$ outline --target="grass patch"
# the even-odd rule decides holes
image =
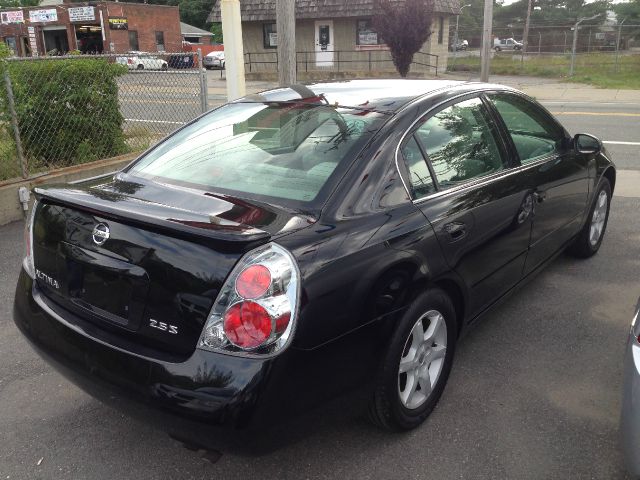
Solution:
[[[584,83],[603,88],[640,89],[640,55],[619,55],[617,71],[615,63],[615,56],[611,54],[579,54],[576,59],[573,77],[569,77],[571,55],[550,55],[525,57],[524,62],[519,55],[509,54],[498,54],[491,60],[491,73],[501,75],[521,75],[563,79],[563,81]],[[480,57],[464,57],[457,60],[453,66],[450,58],[449,72],[480,72]]]

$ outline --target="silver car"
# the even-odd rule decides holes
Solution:
[[[640,299],[636,308],[626,349],[624,365],[624,380],[621,422],[621,427],[624,457],[627,467],[633,478],[640,479],[640,318]]]
[[[206,55],[203,60],[203,65],[206,69],[210,69],[214,68],[219,69],[224,69],[225,65],[225,60],[224,51],[215,51]]]

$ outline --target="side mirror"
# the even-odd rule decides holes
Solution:
[[[596,137],[592,135],[582,133],[584,134],[575,134],[573,141],[576,152],[584,154],[596,154],[600,153],[603,148],[602,142]]]

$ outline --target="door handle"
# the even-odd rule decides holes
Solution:
[[[466,236],[467,232],[466,225],[461,222],[452,222],[444,225],[444,229],[448,235],[451,242],[455,242],[460,240]]]

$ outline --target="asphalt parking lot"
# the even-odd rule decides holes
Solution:
[[[66,479],[289,478],[552,479],[625,479],[618,442],[618,425],[624,345],[632,312],[640,292],[639,270],[640,262],[640,185],[614,197],[606,238],[598,255],[584,262],[562,255],[542,273],[490,313],[482,323],[461,340],[449,383],[437,408],[422,427],[407,434],[387,434],[369,426],[363,418],[355,416],[340,420],[319,413],[302,428],[306,433],[294,442],[268,455],[252,458],[225,455],[213,465],[159,432],[130,419],[92,399],[57,374],[36,355],[18,333],[11,319],[13,291],[22,256],[22,226],[20,222],[0,227],[0,395],[0,479]],[[590,113],[614,113],[611,106],[574,105],[551,105],[572,131],[587,130],[613,142],[640,142],[640,115],[601,116]],[[623,169],[621,179],[640,169],[635,147],[612,142],[606,146]],[[617,112],[640,112],[639,107],[620,108]]]

